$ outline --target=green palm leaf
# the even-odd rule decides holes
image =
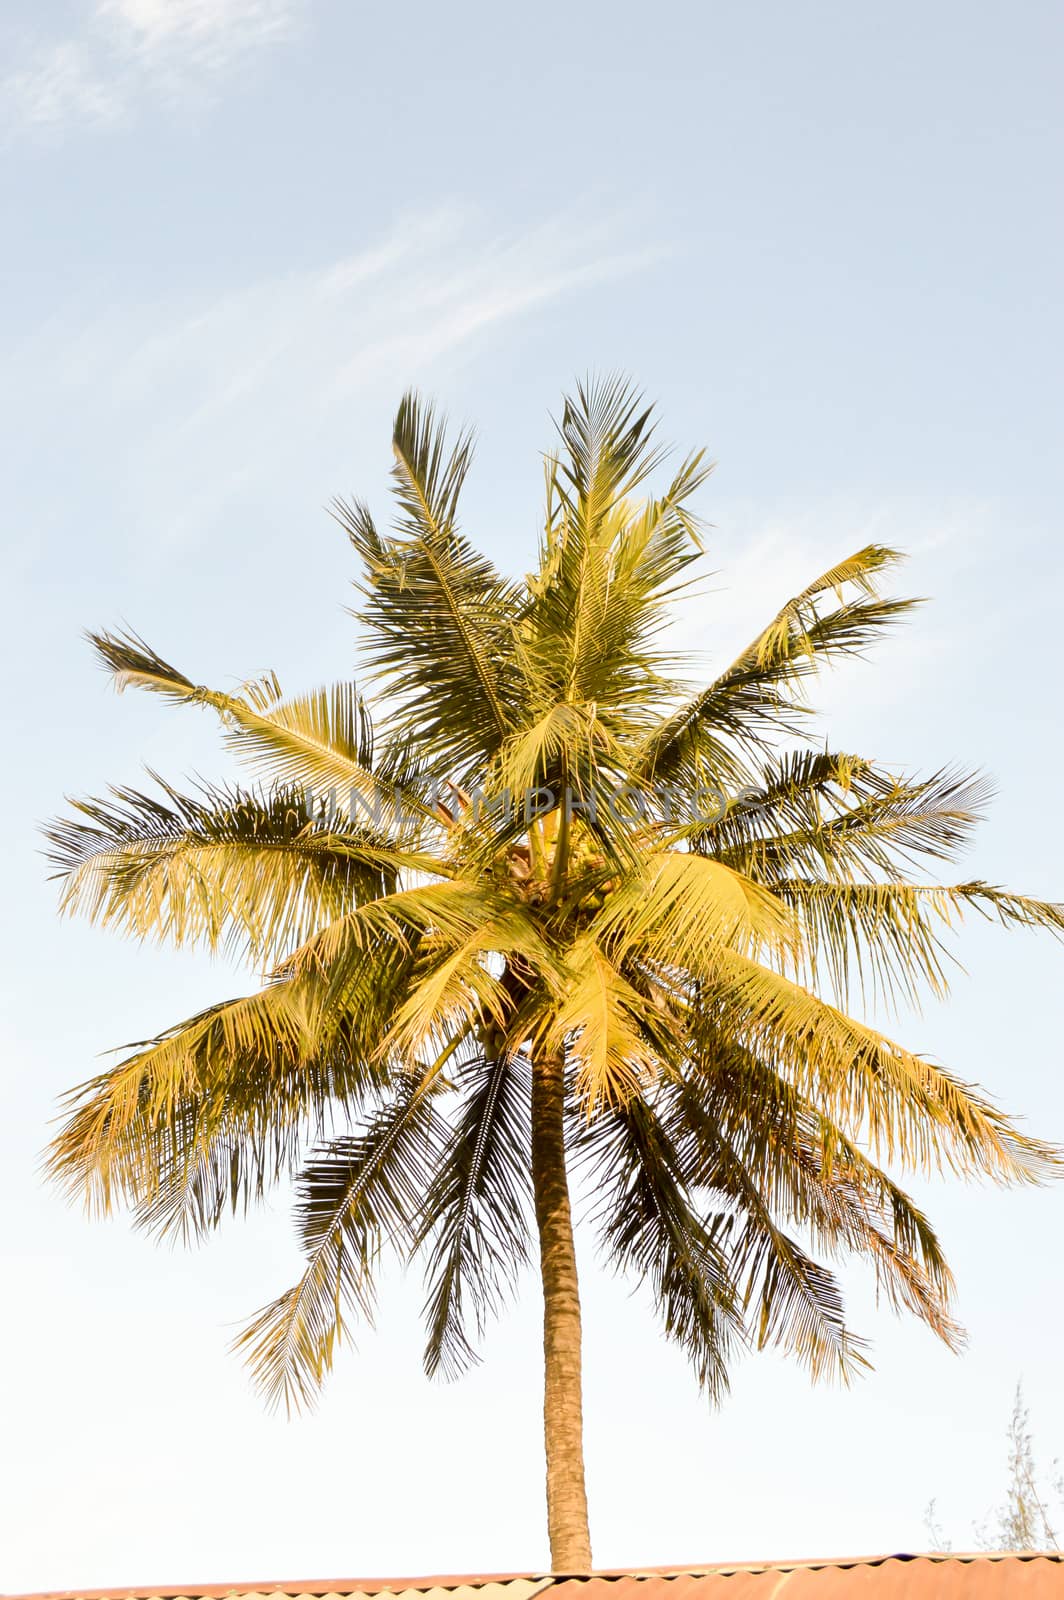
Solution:
[[[113,790],[110,799],[73,802],[81,821],[64,819],[47,830],[50,860],[63,884],[59,908],[141,939],[184,945],[200,943],[269,965],[322,929],[351,905],[378,898],[394,889],[401,872],[434,867],[434,858],[396,851],[386,839],[350,825],[340,828],[305,790],[287,788],[263,795],[244,790],[203,788],[200,795],[186,795],[159,779],[162,800],[129,789]]]
[[[408,394],[399,407],[393,437],[395,491],[401,515],[397,537],[380,538],[365,507],[336,502],[334,512],[364,562],[362,622],[366,625],[369,663],[387,680],[394,705],[389,726],[416,734],[424,759],[443,758],[439,776],[477,777],[515,725],[520,685],[514,649],[514,632],[523,607],[519,588],[505,581],[459,534],[456,522],[458,498],[471,460],[472,440],[465,434],[448,450],[444,426],[415,394]]]
[[[466,1329],[472,1316],[474,1339],[482,1338],[489,1318],[497,1312],[527,1256],[530,1207],[529,1158],[530,1083],[527,1065],[521,1058],[504,1054],[496,1059],[473,1063],[461,1082],[462,1103],[424,1199],[415,1245],[428,1245],[425,1367],[428,1374],[455,1377],[476,1359],[475,1346]]]
[[[701,1387],[716,1400],[727,1390],[731,1359],[744,1338],[731,1261],[692,1203],[689,1134],[681,1128],[675,1141],[643,1097],[632,1097],[587,1127],[582,1138],[591,1175],[602,1196],[595,1207],[605,1250],[620,1271],[630,1271],[649,1285],[668,1336],[688,1352]]]
[[[289,1411],[311,1402],[346,1332],[345,1312],[372,1318],[374,1269],[383,1245],[412,1238],[423,1192],[431,1179],[443,1135],[432,1099],[433,1084],[411,1075],[360,1135],[334,1140],[313,1155],[300,1177],[297,1222],[308,1264],[297,1284],[261,1311],[236,1341],[235,1347],[245,1354],[258,1387],[273,1406],[283,1402]]]
[[[828,570],[787,603],[768,626],[710,686],[667,717],[651,735],[637,757],[637,771],[648,780],[697,782],[707,774],[717,781],[743,780],[742,756],[765,752],[777,735],[798,733],[804,706],[799,694],[805,680],[836,657],[861,654],[886,630],[909,615],[919,601],[880,599],[876,594],[877,577],[900,559],[895,551],[872,544]],[[823,595],[834,596],[834,609],[822,610]],[[861,598],[843,599],[849,588],[857,588]]]

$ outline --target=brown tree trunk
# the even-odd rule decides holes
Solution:
[[[564,1069],[561,1058],[550,1056],[532,1062],[532,1169],[544,1305],[544,1417],[548,1524],[553,1572],[575,1574],[591,1571],[591,1555],[584,1470],[582,1422],[581,1320],[576,1259],[565,1160],[563,1107]]]

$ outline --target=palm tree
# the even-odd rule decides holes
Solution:
[[[911,609],[877,590],[896,553],[869,545],[809,584],[710,687],[689,693],[661,633],[701,546],[691,501],[710,470],[700,454],[685,459],[660,495],[641,487],[661,463],[651,413],[623,382],[583,386],[563,409],[558,450],[546,459],[546,514],[537,571],[518,583],[501,576],[458,532],[457,502],[472,456],[415,396],[403,400],[394,427],[396,529],[381,535],[362,504],[333,507],[361,559],[366,666],[383,691],[378,731],[352,683],[286,700],[272,676],[228,694],[197,685],[131,634],[92,636],[115,682],[216,711],[226,745],[258,771],[254,786],[112,790],[49,830],[64,907],[132,936],[231,952],[264,973],[263,987],[174,1025],[71,1094],[49,1167],[67,1188],[103,1212],[124,1201],[148,1230],[199,1236],[291,1175],[306,1266],[300,1280],[256,1316],[238,1341],[265,1396],[294,1406],[312,1399],[353,1319],[371,1315],[376,1268],[385,1247],[426,1261],[426,1370],[450,1376],[465,1367],[537,1240],[543,1302],[548,1525],[554,1570],[584,1572],[591,1564],[582,1449],[581,1318],[569,1181],[582,1182],[608,1260],[650,1287],[667,1334],[688,1351],[702,1388],[718,1396],[741,1347],[784,1346],[817,1374],[850,1375],[868,1361],[826,1261],[846,1252],[868,1260],[888,1297],[954,1345],[950,1274],[932,1226],[885,1169],[892,1163],[1023,1182],[1047,1177],[1057,1159],[973,1088],[849,1014],[849,1001],[946,993],[945,932],[969,909],[1011,925],[1064,929],[1064,910],[977,882],[923,882],[918,866],[948,860],[967,839],[987,794],[980,780],[948,770],[917,780],[809,743],[803,688],[820,664],[860,651]]]

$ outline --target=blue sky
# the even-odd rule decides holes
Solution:
[[[127,946],[55,918],[34,829],[70,793],[137,779],[145,762],[174,775],[222,770],[208,723],[108,691],[79,636],[84,627],[128,621],[199,682],[230,683],[273,666],[292,690],[354,669],[350,553],[321,505],[355,489],[383,508],[391,411],[404,386],[420,385],[481,434],[464,522],[506,569],[525,571],[533,545],[549,416],[566,384],[588,368],[625,368],[660,401],[667,435],[719,460],[704,497],[713,580],[677,625],[695,672],[719,666],[802,581],[873,537],[912,552],[902,584],[932,602],[888,649],[823,685],[831,742],[919,770],[957,761],[989,769],[1001,794],[964,874],[1064,899],[1057,699],[1061,596],[1061,10],[1052,4],[718,4],[359,7],[307,0],[10,0],[0,24],[0,204],[8,220],[0,330],[4,348],[6,745],[2,1147],[4,1456],[0,1469],[0,1582],[8,1589],[273,1576],[537,1568],[544,1564],[535,1290],[487,1340],[485,1364],[458,1387],[429,1386],[419,1373],[418,1283],[398,1281],[311,1419],[268,1418],[225,1348],[235,1324],[290,1280],[296,1253],[283,1204],[188,1255],[156,1251],[120,1222],[92,1226],[41,1186],[37,1163],[59,1092],[90,1074],[100,1052],[182,1017],[241,981],[201,958]],[[1000,1491],[1011,1388],[1022,1375],[1047,1456],[1064,1447],[1059,1345],[1062,1191],[1025,1195],[922,1186],[952,1253],[971,1346],[960,1359],[876,1308],[863,1278],[851,1283],[855,1322],[875,1338],[876,1372],[847,1395],[820,1389],[771,1356],[746,1362],[722,1411],[710,1413],[640,1302],[597,1271],[586,1249],[589,1495],[600,1565],[911,1549],[927,1543],[922,1511],[930,1497],[960,1546]],[[1064,1137],[1058,947],[973,927],[952,1002],[897,1022],[905,1038],[991,1090],[1046,1137]]]

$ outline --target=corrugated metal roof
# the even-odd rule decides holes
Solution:
[[[729,1566],[698,1572],[562,1581],[552,1589],[551,1600],[619,1600],[618,1583],[628,1591],[625,1600],[920,1600],[1064,1600],[1064,1561],[1058,1556],[1015,1555],[998,1557],[892,1557],[825,1563],[785,1563],[756,1566]]]
[[[700,1567],[601,1572],[585,1576],[505,1575],[309,1581],[263,1581],[244,1584],[182,1585],[62,1591],[32,1596],[5,1596],[1,1600],[350,1600],[354,1597],[386,1596],[390,1600],[532,1600],[550,1590],[549,1600],[961,1600],[1064,1600],[1064,1554],[1017,1553],[996,1555],[895,1555],[841,1560],[735,1564]]]
[[[390,1600],[530,1600],[556,1583],[552,1575],[508,1575],[403,1577],[394,1579],[274,1580],[208,1585],[180,1585],[53,1591],[32,1595],[0,1596],[0,1600],[345,1600],[349,1597],[386,1596]]]
[[[58,1591],[29,1596],[0,1596],[0,1600],[346,1600],[350,1597],[386,1596],[388,1600],[530,1600],[555,1584],[552,1576],[503,1575],[499,1576],[441,1577],[307,1581],[258,1581],[246,1584],[188,1585]]]

